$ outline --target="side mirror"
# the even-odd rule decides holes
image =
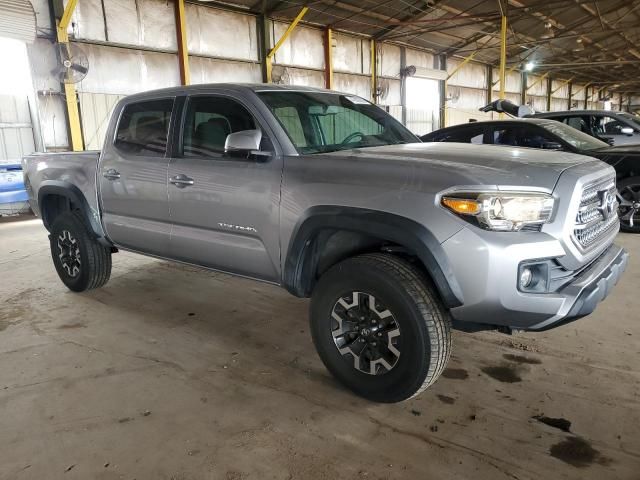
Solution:
[[[259,130],[244,130],[229,134],[226,138],[225,143],[225,153],[249,153],[253,151],[259,150],[260,145],[262,138],[262,132]]]
[[[634,131],[631,127],[622,127],[620,131],[621,131],[621,133],[626,135],[631,136],[633,135]]]

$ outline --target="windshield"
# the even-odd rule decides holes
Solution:
[[[627,120],[629,120],[635,124],[639,127],[640,127],[640,117],[636,115],[628,113],[624,112],[626,113],[621,113],[619,114]]]
[[[540,125],[545,129],[563,140],[567,143],[579,150],[594,150],[609,147],[608,144],[563,123],[555,121],[554,121]]]
[[[320,92],[270,91],[257,93],[262,101],[268,106],[287,134],[299,153],[318,153],[374,146],[420,142],[418,138],[382,109],[357,96]]]

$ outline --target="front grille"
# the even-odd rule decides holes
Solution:
[[[617,213],[618,203],[617,204],[615,177],[611,176],[599,180],[585,187],[582,194],[573,234],[574,240],[583,250],[587,250],[599,244],[600,240],[607,237],[614,230],[619,229],[619,221]]]

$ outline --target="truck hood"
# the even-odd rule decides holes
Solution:
[[[603,155],[612,156],[628,156],[633,155],[635,156],[640,155],[640,144],[634,144],[632,145],[625,145],[605,147],[597,149],[592,152],[594,156],[598,155],[599,157]]]
[[[539,188],[552,191],[560,175],[567,169],[581,164],[600,161],[591,157],[564,152],[515,147],[436,142],[369,147],[329,153],[330,156],[343,156],[351,160],[359,160],[363,162],[398,162],[399,168],[403,163],[431,170],[436,175],[448,181],[450,185],[456,184],[493,186],[504,189],[519,186]]]

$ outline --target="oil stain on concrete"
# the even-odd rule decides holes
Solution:
[[[505,383],[514,383],[522,381],[522,379],[517,368],[509,365],[504,365],[500,366],[493,366],[485,367],[481,369],[484,373],[498,381]]]
[[[599,451],[593,448],[589,442],[582,438],[576,436],[572,436],[554,445],[550,449],[551,456],[571,465],[578,468],[582,468],[587,467],[595,463],[602,465],[609,465],[612,460],[601,455]]]
[[[460,380],[463,380],[468,378],[468,373],[466,370],[462,369],[450,368],[446,368],[442,374],[444,378]]]

